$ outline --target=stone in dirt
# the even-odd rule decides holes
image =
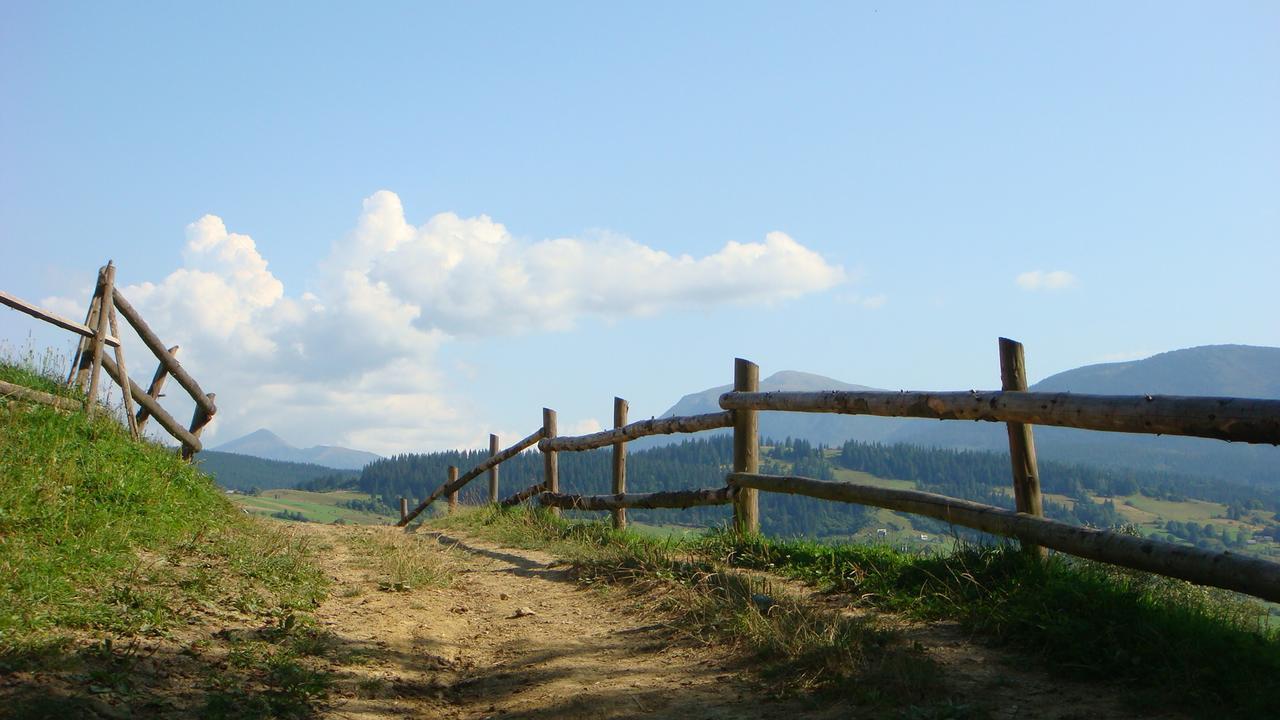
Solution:
[[[517,609],[511,617],[511,619],[537,615],[535,611],[530,608],[522,606]]]

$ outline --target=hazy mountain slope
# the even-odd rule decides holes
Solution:
[[[382,457],[373,453],[334,446],[317,446],[309,448],[296,448],[268,429],[260,429],[249,434],[223,444],[211,449],[221,452],[231,453],[287,462],[320,465],[330,468],[356,470]]]

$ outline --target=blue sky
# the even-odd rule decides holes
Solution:
[[[609,422],[613,394],[629,398],[634,418],[660,413],[684,394],[729,381],[735,355],[758,361],[764,375],[790,368],[887,388],[960,389],[997,386],[996,336],[1023,340],[1033,380],[1080,365],[1211,343],[1280,344],[1275,288],[1280,262],[1280,12],[1272,3],[914,3],[381,4],[373,8],[304,3],[11,4],[0,7],[0,289],[79,314],[98,264],[114,258],[121,283],[221,404],[212,444],[266,425],[297,444],[345,444],[385,453],[479,443],[491,429],[513,438],[536,427],[542,405],[558,408],[564,430]],[[11,346],[70,347],[66,338],[5,310],[0,333]],[[149,375],[152,363],[130,346],[135,379]]]

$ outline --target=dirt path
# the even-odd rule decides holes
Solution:
[[[740,676],[738,661],[723,649],[692,645],[655,619],[636,615],[634,607],[616,594],[584,589],[551,556],[527,550],[512,551],[475,540],[422,533],[450,548],[458,571],[449,589],[365,593],[357,599],[342,597],[371,586],[366,561],[350,549],[349,533],[399,533],[387,528],[348,529],[310,525],[309,531],[323,535],[333,549],[326,561],[337,583],[333,598],[315,611],[322,625],[356,647],[373,648],[368,664],[334,669],[355,675],[355,686],[374,690],[334,699],[324,715],[336,718],[685,718],[765,718],[800,712],[808,717],[847,717],[849,709],[837,704],[820,710],[807,703],[772,701]]]
[[[330,669],[347,679],[322,714],[335,718],[679,718],[876,717],[843,702],[773,698],[744,671],[743,660],[725,648],[695,644],[636,608],[622,593],[582,588],[552,556],[533,551],[504,548],[472,538],[420,532],[419,541],[436,541],[450,553],[457,573],[448,587],[400,592],[377,592],[366,558],[353,551],[353,538],[401,532],[390,528],[357,528],[309,525],[305,528],[333,549],[323,557],[337,585],[330,599],[315,611],[319,621],[343,642],[362,649],[363,664],[336,665]],[[955,625],[934,625],[906,631],[938,663],[955,695],[952,714],[923,714],[918,717],[1113,719],[1135,717],[1119,700],[1124,689],[1066,682],[1016,664],[991,649],[973,645]]]

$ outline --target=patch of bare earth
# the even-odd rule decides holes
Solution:
[[[880,717],[887,711],[854,707],[848,701],[800,697],[775,698],[732,648],[696,643],[641,608],[626,593],[583,587],[566,567],[547,553],[502,547],[472,537],[419,533],[450,549],[456,574],[450,587],[405,592],[368,592],[357,598],[344,598],[341,588],[316,613],[325,626],[350,642],[380,649],[365,666],[346,668],[345,696],[331,702],[325,715],[343,718],[426,717],[435,718],[673,718]],[[1092,719],[1117,720],[1137,715],[1120,701],[1125,689],[1062,681],[969,640],[956,624],[903,625],[903,632],[939,664],[956,709],[970,708],[955,717]],[[347,588],[373,588],[363,561],[340,550],[330,557],[334,579]],[[400,533],[391,528],[314,528],[314,532],[334,534],[333,547],[342,548],[343,533]]]

